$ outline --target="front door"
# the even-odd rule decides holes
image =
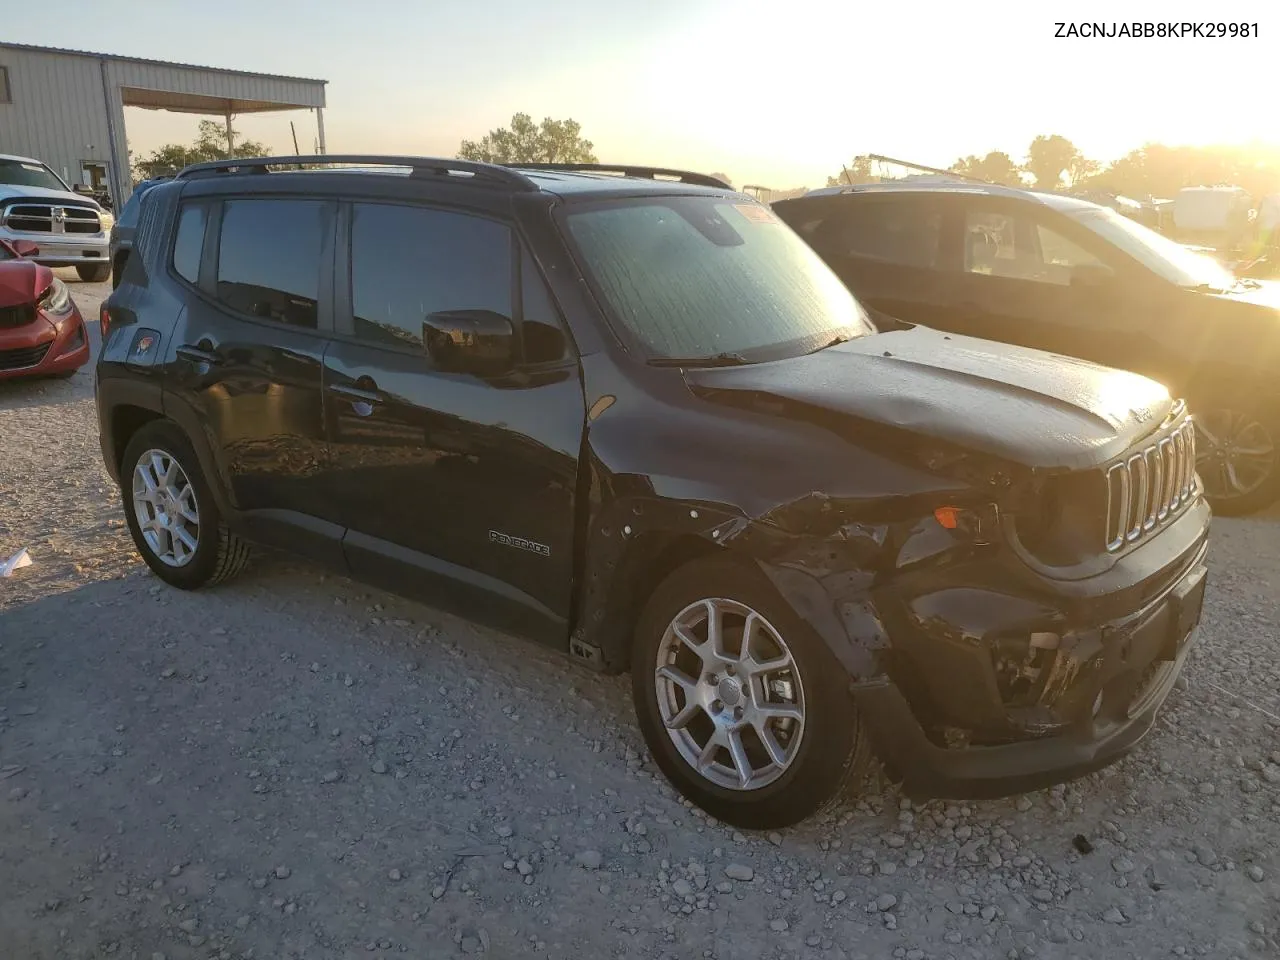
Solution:
[[[318,201],[250,198],[185,203],[180,212],[173,257],[173,271],[204,294],[190,297],[174,333],[169,384],[172,404],[187,428],[202,431],[237,511],[254,536],[332,562],[341,560],[341,530],[320,481],[327,461],[321,390],[322,365],[330,320],[329,296],[336,204]]]
[[[351,571],[471,616],[563,642],[571,600],[578,460],[585,415],[579,372],[541,278],[505,221],[445,209],[384,203],[354,203],[344,208],[339,255],[337,310],[337,337],[324,359],[326,421],[333,462],[330,491],[348,529],[344,544]],[[423,319],[432,312],[483,308],[513,318],[521,355],[511,372],[493,378],[436,370],[423,348]]]
[[[985,199],[969,204],[959,225],[962,231],[958,269],[951,273],[953,288],[948,296],[953,308],[947,328],[968,335],[1025,346],[1112,365],[1127,354],[1117,342],[1117,322],[1121,319],[1120,284],[1116,282],[1114,269],[1048,217],[1038,215],[1031,203],[994,204]]]

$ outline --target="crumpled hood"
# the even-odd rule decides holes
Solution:
[[[28,199],[49,200],[72,205],[88,206],[95,210],[101,212],[101,206],[93,199],[73,192],[47,189],[22,185],[0,183],[0,202],[15,198]]]
[[[696,395],[741,405],[750,395],[769,406],[769,399],[785,401],[772,405],[786,417],[789,409],[817,408],[860,421],[901,429],[1035,468],[1088,468],[1110,460],[1159,426],[1174,405],[1165,387],[1145,377],[1043,352],[916,327],[862,338],[793,359],[737,367],[688,369],[685,378]]]
[[[51,285],[53,277],[51,270],[30,260],[18,260],[0,261],[0,308],[32,303]]]

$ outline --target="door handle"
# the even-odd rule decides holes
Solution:
[[[376,407],[382,403],[382,396],[375,386],[371,389],[357,387],[340,384],[331,384],[328,388],[330,392],[350,403],[353,412],[360,417],[367,417],[372,415]]]
[[[381,394],[375,389],[365,389],[339,384],[331,384],[328,389],[336,395],[352,402],[361,402],[373,404],[382,402]]]
[[[222,362],[222,357],[211,348],[206,341],[202,341],[200,345],[183,344],[176,348],[177,355],[196,364],[216,365]]]
[[[315,365],[319,363],[319,358],[313,355],[309,355],[286,348],[280,348],[281,355],[290,360],[311,365]]]

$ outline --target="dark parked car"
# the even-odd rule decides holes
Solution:
[[[133,242],[137,227],[142,198],[148,190],[158,184],[173,179],[167,176],[140,181],[137,185],[122,209],[110,232],[109,249],[113,289],[119,286]]]
[[[1199,432],[1199,472],[1208,498],[1217,512],[1240,514],[1260,509],[1280,495],[1280,391],[1275,372],[1280,364],[1280,283],[1236,278],[1218,264],[1112,210],[1077,199],[994,186],[941,181],[906,182],[823,189],[773,206],[813,247],[868,307],[901,319],[947,331],[1023,345],[1143,373],[1168,385],[1175,395],[1188,397]]]
[[[0,239],[0,381],[17,378],[54,376],[69,377],[90,360],[90,349],[81,315],[66,285],[54,275],[53,270],[35,261],[40,254],[37,244],[27,240],[11,241]]]
[[[732,824],[789,824],[824,805],[865,771],[872,749],[917,793],[958,796],[1008,793],[1078,775],[1114,760],[1146,734],[1186,659],[1201,611],[1210,510],[1198,489],[1188,411],[1158,384],[1136,375],[921,328],[878,333],[849,291],[770,210],[709,177],[632,168],[510,168],[439,159],[325,158],[367,168],[280,171],[298,158],[199,165],[148,192],[144,229],[121,284],[105,303],[97,391],[103,452],[139,553],[158,577],[184,589],[221,581],[243,568],[251,539],[282,546],[360,578],[533,637],[605,671],[631,670],[637,718],[658,765],[690,799]]]

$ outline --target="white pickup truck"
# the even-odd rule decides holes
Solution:
[[[0,154],[0,239],[33,241],[40,249],[32,259],[51,267],[75,267],[82,280],[96,282],[108,280],[111,270],[108,250],[112,216],[93,199],[76,193],[47,166],[36,159]]]

